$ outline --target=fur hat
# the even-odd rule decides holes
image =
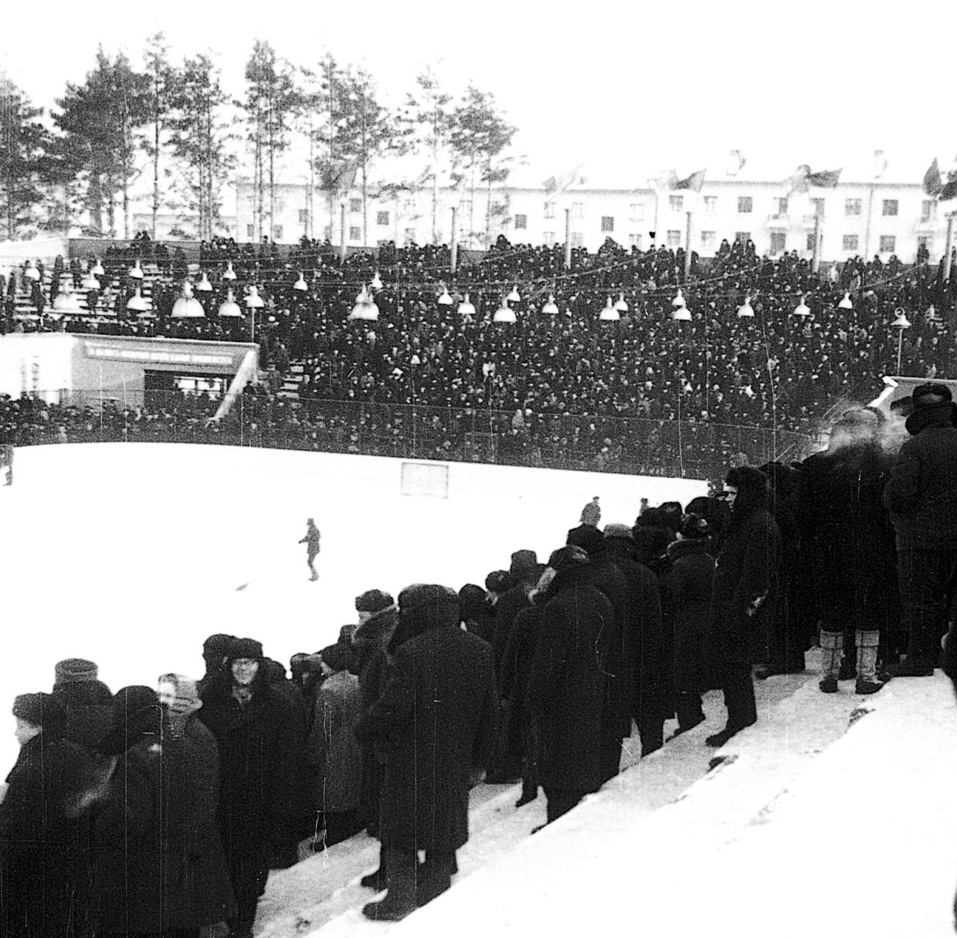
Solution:
[[[912,393],[913,407],[917,410],[943,403],[952,401],[952,395],[950,389],[945,385],[938,383],[925,383],[915,388]]]
[[[557,550],[553,551],[549,557],[548,566],[557,572],[569,568],[583,566],[589,563],[589,555],[581,546],[570,544]]]
[[[58,698],[53,695],[40,692],[18,695],[14,701],[12,711],[14,716],[34,726],[38,726],[48,730],[52,727],[62,727],[66,719],[66,710]]]
[[[257,660],[261,660],[264,658],[262,644],[260,642],[250,638],[235,638],[226,650],[225,655],[231,661],[239,658],[243,658]]]
[[[203,649],[204,657],[225,657],[229,652],[231,644],[237,640],[234,636],[223,633],[216,633],[208,637],[203,645]]]
[[[485,580],[485,587],[488,592],[499,594],[504,592],[510,587],[510,578],[508,572],[503,570],[496,570],[488,574]]]
[[[608,539],[612,538],[633,541],[634,539],[631,527],[625,524],[612,523],[605,526],[603,532],[604,538]]]
[[[509,573],[514,579],[522,577],[533,571],[538,562],[535,550],[523,549],[511,553],[511,559]]]
[[[358,612],[369,612],[374,614],[394,606],[395,602],[394,598],[388,593],[374,588],[363,593],[355,599],[355,607]]]
[[[340,643],[336,643],[321,650],[320,655],[322,662],[326,664],[332,671],[337,672],[349,670],[353,662],[353,656],[349,647]]]
[[[584,524],[569,530],[566,541],[567,545],[574,545],[582,549],[589,555],[596,554],[604,549],[604,536],[595,526]]]
[[[80,658],[63,659],[55,665],[55,683],[60,684],[88,681],[94,681],[98,679],[98,667],[94,662]]]
[[[725,478],[725,484],[736,488],[762,492],[768,490],[768,479],[760,470],[749,466],[741,466],[730,469]]]

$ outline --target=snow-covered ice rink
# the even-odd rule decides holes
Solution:
[[[363,936],[638,935],[668,938],[861,935],[870,938],[942,938],[953,933],[951,906],[957,875],[957,710],[949,684],[939,672],[931,679],[896,680],[874,697],[856,697],[846,682],[838,695],[821,695],[814,673],[771,678],[757,685],[759,722],[715,754],[702,740],[724,723],[719,694],[706,695],[707,722],[634,765],[566,817],[532,837],[531,829],[544,821],[544,798],[515,811],[516,786],[481,786],[473,791],[470,840],[459,856],[460,873],[452,890],[399,924],[370,923],[359,912],[372,895],[357,880],[376,863],[377,845],[364,835],[271,876],[255,931],[264,938]],[[17,452],[15,486],[0,489],[4,653],[0,658],[4,706],[19,692],[51,688],[54,662],[66,656],[93,657],[110,687],[153,682],[164,670],[201,673],[201,641],[216,630],[255,637],[279,660],[333,642],[342,623],[355,621],[353,597],[371,586],[396,592],[412,581],[481,582],[488,570],[507,566],[511,551],[530,546],[545,560],[594,494],[601,497],[603,523],[634,520],[642,498],[687,500],[703,491],[703,483],[450,464],[447,498],[401,495],[401,461],[342,456],[148,444],[24,448]],[[301,539],[310,515],[323,531],[319,582],[310,584]],[[0,767],[13,764],[13,716],[0,736]]]

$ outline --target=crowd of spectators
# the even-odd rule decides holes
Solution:
[[[160,676],[157,689],[129,686],[111,696],[90,660],[70,659],[57,664],[53,692],[22,695],[14,703],[21,753],[0,794],[0,873],[7,884],[0,906],[5,934],[79,937],[116,931],[155,936],[250,936],[268,872],[366,830],[381,843],[379,863],[360,883],[386,895],[362,908],[374,920],[400,920],[450,888],[458,870],[456,853],[469,839],[469,789],[480,783],[523,783],[516,810],[544,796],[546,824],[564,815],[620,773],[626,740],[636,734],[642,758],[707,721],[701,696],[720,687],[728,713],[724,727],[700,736],[707,746],[720,747],[760,718],[752,680],[805,671],[810,647],[823,645],[821,692],[834,693],[850,678],[858,695],[876,694],[890,678],[933,675],[949,610],[942,588],[932,604],[910,584],[922,551],[946,557],[953,576],[954,477],[914,483],[908,461],[921,446],[927,459],[952,467],[957,456],[957,409],[945,385],[925,383],[888,418],[872,409],[847,410],[835,424],[827,451],[798,462],[731,467],[719,493],[651,507],[643,499],[633,523],[602,523],[600,497],[594,497],[545,563],[527,547],[512,551],[508,565],[459,590],[418,582],[393,595],[377,586],[356,597],[356,621],[343,625],[334,645],[292,656],[289,669],[267,657],[259,640],[216,634],[204,642],[205,675],[198,682],[173,673]]]
[[[722,244],[715,258],[703,262],[693,254],[686,280],[684,251],[624,249],[610,240],[595,254],[573,248],[571,267],[565,270],[563,246],[512,245],[502,237],[483,255],[461,264],[453,275],[449,246],[384,245],[375,252],[354,252],[343,259],[331,244],[306,240],[285,254],[275,244],[241,245],[224,238],[200,245],[200,266],[213,290],[196,293],[207,316],[177,320],[171,312],[184,280],[185,257],[174,258],[170,272],[152,280],[153,317],[135,317],[125,307],[136,284],[127,274],[143,242],[114,250],[114,314],[107,317],[40,317],[17,327],[149,336],[257,341],[273,398],[284,383],[297,383],[298,400],[334,406],[299,410],[294,421],[308,425],[317,413],[343,425],[382,452],[382,434],[355,425],[372,421],[387,437],[396,424],[420,423],[423,441],[438,422],[438,452],[426,443],[417,456],[446,455],[477,447],[501,460],[551,466],[554,452],[574,453],[573,464],[635,471],[638,451],[664,437],[669,473],[708,450],[717,466],[736,452],[761,462],[809,438],[833,404],[874,397],[883,374],[946,375],[955,351],[954,280],[944,281],[943,266],[856,258],[817,274],[795,251],[775,259],[757,256],[752,243]],[[241,307],[250,287],[256,287],[266,306],[239,318],[217,316],[230,289]],[[377,320],[349,318],[358,294],[378,276],[382,289],[369,288],[379,311]],[[493,323],[491,314],[515,288],[517,323]],[[617,323],[599,320],[601,308],[622,299],[627,306]],[[678,289],[692,315],[688,323],[673,320]],[[279,405],[276,436],[296,437]],[[902,334],[891,325],[900,307],[912,324]],[[475,315],[458,311],[467,293]],[[559,312],[542,311],[551,296]],[[802,300],[810,314],[794,314]],[[450,304],[438,302],[447,287]]]

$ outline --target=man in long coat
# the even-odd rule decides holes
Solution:
[[[556,574],[535,601],[544,602],[527,693],[527,705],[537,723],[540,745],[540,779],[547,798],[547,818],[549,823],[568,812],[589,793],[597,791],[606,779],[603,738],[606,715],[607,681],[597,649],[603,646],[603,634],[614,627],[614,613],[610,600],[593,583],[588,556],[578,545],[569,545],[551,554],[548,565]]]
[[[767,478],[755,468],[745,466],[732,469],[726,477],[725,484],[732,503],[731,521],[723,544],[716,559],[710,618],[727,714],[726,728],[706,738],[708,746],[720,747],[739,731],[756,722],[757,714],[752,675],[755,649],[762,645],[767,622],[773,613],[778,581],[778,565],[781,547],[780,533],[769,508],[769,492]]]
[[[365,717],[359,733],[371,735],[386,766],[381,799],[380,836],[385,851],[388,891],[385,899],[365,905],[363,913],[375,920],[398,920],[450,887],[452,874],[457,870],[455,852],[467,842],[469,789],[475,769],[485,766],[494,744],[498,703],[491,646],[459,627],[459,605],[457,593],[443,586],[418,584],[403,591],[399,598],[401,644],[394,648],[392,668],[384,692]],[[417,851],[425,851],[425,865],[417,867]]]

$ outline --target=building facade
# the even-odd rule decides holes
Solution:
[[[600,180],[548,196],[543,186],[516,179],[516,184],[468,191],[439,188],[436,201],[432,188],[364,200],[356,189],[330,202],[325,192],[310,192],[305,184],[279,185],[272,220],[256,218],[254,190],[248,179],[237,183],[236,228],[238,240],[259,241],[264,235],[279,243],[293,243],[305,236],[353,247],[372,246],[390,240],[398,243],[450,242],[454,208],[461,247],[483,248],[502,234],[513,243],[564,244],[567,225],[572,245],[595,251],[609,237],[622,246],[646,249],[655,244],[676,248],[689,244],[701,257],[713,257],[723,240],[753,240],[759,253],[774,256],[796,250],[801,257],[811,258],[818,238],[820,260],[841,261],[858,255],[886,260],[895,254],[906,263],[913,263],[922,244],[934,259],[945,251],[947,217],[944,208],[954,211],[954,203],[939,204],[922,191],[919,171],[892,172],[881,150],[866,161],[843,169],[836,188],[811,187],[806,193],[791,193],[788,178],[795,167],[751,165],[735,157],[721,173],[708,170],[702,191],[672,190],[647,177],[639,187],[614,186]]]

